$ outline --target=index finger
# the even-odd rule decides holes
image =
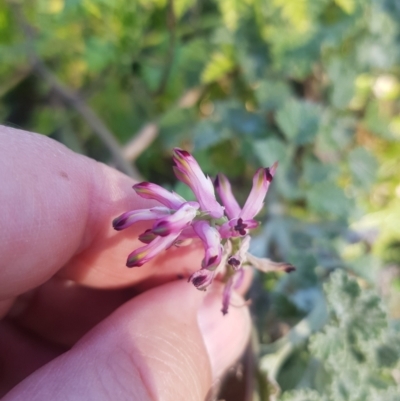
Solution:
[[[139,198],[132,189],[133,180],[110,167],[73,152],[62,145],[44,136],[0,126],[0,180],[2,187],[0,194],[0,204],[2,208],[0,215],[0,255],[0,300],[10,298],[37,286],[46,281],[65,265],[62,275],[88,285],[106,288],[124,286],[145,281],[154,276],[167,280],[198,266],[192,261],[200,257],[197,247],[177,249],[167,253],[139,269],[126,269],[125,264],[127,254],[142,245],[136,238],[143,227],[135,227],[122,233],[114,232],[111,226],[112,219],[125,211],[149,206],[149,201]]]

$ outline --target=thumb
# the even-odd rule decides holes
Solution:
[[[8,393],[2,401],[28,400],[89,400],[192,401],[203,401],[212,387],[213,381],[237,359],[244,349],[250,333],[250,320],[247,307],[231,307],[227,316],[221,314],[221,293],[218,287],[206,294],[195,290],[185,282],[179,281],[160,286],[141,295],[125,304],[92,330],[69,351],[37,371]],[[239,296],[233,296],[233,303],[243,303]]]

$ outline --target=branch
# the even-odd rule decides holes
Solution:
[[[116,166],[122,171],[133,178],[140,181],[142,180],[140,174],[128,161],[124,159],[122,149],[112,133],[103,122],[96,114],[78,95],[62,84],[48,68],[38,60],[33,66],[34,70],[41,76],[64,101],[72,107],[82,116],[93,131],[101,140],[109,150],[114,160]]]
[[[160,117],[149,123],[148,123],[138,131],[123,149],[123,154],[126,160],[135,161],[147,148],[154,141],[158,134],[160,129],[159,124]],[[194,106],[201,96],[204,89],[203,87],[196,87],[189,89],[181,96],[173,107],[180,109],[190,108]]]
[[[68,105],[72,107],[80,114],[95,133],[109,150],[114,160],[116,166],[125,173],[138,181],[142,180],[140,173],[124,158],[122,150],[119,144],[112,133],[104,123],[88,105],[84,101],[79,95],[60,82],[53,72],[47,67],[43,61],[34,50],[34,33],[33,29],[24,19],[21,11],[18,5],[13,4],[16,18],[27,38],[27,47],[28,55],[33,71],[42,77],[46,82]]]
[[[159,128],[157,124],[153,123],[148,123],[124,146],[123,151],[123,155],[125,159],[131,161],[135,161],[150,145],[154,141],[158,134]]]
[[[176,38],[176,18],[174,10],[174,0],[168,0],[167,20],[167,24],[170,36],[169,46],[167,52],[165,64],[161,79],[160,78],[160,83],[157,89],[155,90],[154,95],[157,96],[161,95],[165,90],[173,63],[175,46]]]

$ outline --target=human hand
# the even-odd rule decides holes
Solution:
[[[0,216],[0,316],[10,315],[0,322],[0,393],[4,394],[14,385],[19,384],[4,397],[3,401],[34,400],[204,400],[213,383],[240,355],[249,339],[250,322],[247,307],[231,308],[224,318],[220,311],[221,295],[218,286],[205,294],[177,277],[187,277],[198,268],[203,252],[195,246],[171,249],[140,268],[130,269],[125,268],[126,255],[140,245],[136,238],[143,228],[140,224],[122,233],[115,233],[111,226],[112,219],[128,209],[147,207],[150,202],[136,196],[132,190],[132,180],[111,168],[70,151],[60,144],[42,136],[0,126],[0,204],[2,208]],[[244,302],[237,293],[232,303],[240,305]]]

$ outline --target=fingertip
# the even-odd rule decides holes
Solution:
[[[228,313],[224,315],[221,313],[222,291],[221,284],[213,287],[210,292],[199,309],[198,320],[209,356],[211,364],[213,377],[215,380],[219,377],[231,366],[236,362],[243,352],[249,340],[251,327],[251,321],[249,311],[243,298],[237,293],[232,293],[231,302]]]

